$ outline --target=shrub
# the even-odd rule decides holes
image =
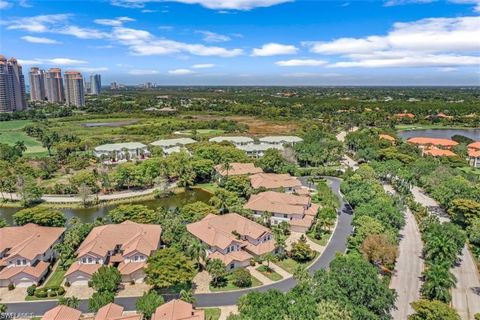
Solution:
[[[68,287],[72,286],[71,285],[69,281],[67,279],[65,282],[65,286]]]
[[[251,264],[249,265],[253,267],[257,264],[256,263],[255,259],[250,259],[249,264]]]
[[[302,237],[296,242],[292,244],[292,248],[290,252],[290,257],[294,260],[298,262],[304,262],[312,260],[315,256],[315,253],[306,242],[306,240],[302,234]]]
[[[250,287],[252,284],[252,279],[251,275],[249,271],[243,268],[240,268],[233,271],[232,275],[234,284],[238,287],[244,288],[245,287]]]
[[[35,294],[36,286],[37,285],[32,285],[28,287],[27,290],[27,295],[29,296],[33,296]]]
[[[10,291],[15,289],[15,285],[12,283],[11,282],[8,286],[8,290]]]
[[[42,290],[38,290],[36,291],[35,292],[35,297],[39,298],[43,298],[47,297],[47,292],[46,292]]]
[[[59,287],[57,291],[58,296],[59,295],[61,295],[65,294],[65,289],[63,287]]]
[[[53,290],[52,290],[48,292],[48,297],[56,297],[57,296],[57,292]]]

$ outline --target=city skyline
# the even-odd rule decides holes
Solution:
[[[101,74],[104,83],[116,82],[131,85],[153,81],[159,85],[478,85],[480,81],[480,43],[471,40],[480,37],[480,2],[476,0],[431,1],[427,0],[351,1],[301,1],[267,0],[223,1],[218,0],[174,1],[133,0],[48,2],[0,0],[0,12],[2,16],[0,50],[6,56],[15,56],[26,71],[35,66],[46,70],[53,67],[80,71],[87,80],[90,74]],[[75,14],[71,9],[72,3],[76,3]]]

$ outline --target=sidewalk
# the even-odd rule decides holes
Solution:
[[[246,268],[249,272],[250,270],[251,275],[259,280],[264,285],[270,284],[274,282],[268,278],[258,271],[256,269],[257,266],[253,267],[251,266],[246,267]]]

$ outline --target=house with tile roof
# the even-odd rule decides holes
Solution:
[[[457,142],[450,139],[439,138],[421,137],[413,137],[408,139],[407,138],[407,142],[411,144],[417,145],[419,148],[424,149],[432,148],[433,147],[441,149],[450,149],[459,144]]]
[[[138,314],[124,314],[124,307],[114,303],[109,303],[98,310],[98,311],[93,318],[87,318],[84,320],[142,320],[144,315]]]
[[[41,319],[42,320],[79,320],[81,317],[81,311],[74,309],[64,305],[59,305],[55,307],[46,312]]]
[[[247,175],[259,173],[263,173],[263,170],[261,168],[257,167],[252,163],[243,163],[233,162],[235,163],[230,163],[230,168],[227,170],[225,170],[224,165],[220,164],[215,166],[214,168],[217,176],[224,177],[228,175],[229,176]]]
[[[275,244],[271,230],[255,222],[236,213],[228,213],[230,214],[220,215],[209,214],[200,221],[193,223],[187,225],[187,230],[202,242],[208,246],[207,255],[209,259],[219,259],[230,269],[248,266],[252,258],[275,250]]]
[[[299,179],[295,177],[288,174],[262,173],[254,174],[249,176],[250,181],[251,185],[254,189],[264,188],[268,190],[280,191],[289,192],[293,192],[297,189],[301,189],[302,185]]]
[[[453,157],[457,156],[455,153],[447,149],[446,150],[442,149],[434,148],[428,148],[423,150],[423,154],[424,156],[443,157]]]
[[[196,310],[192,304],[185,302],[181,300],[176,299],[168,302],[158,307],[155,312],[152,316],[151,320],[205,320],[205,310]]]
[[[6,287],[10,284],[20,287],[27,287],[33,284],[37,284],[43,280],[48,273],[50,264],[55,260],[56,256],[54,247],[62,238],[66,228],[40,226],[36,224],[30,223],[25,225],[0,228],[0,287]]]
[[[282,222],[287,222],[290,226],[290,231],[300,232],[304,232],[308,230],[317,214],[319,207],[319,205],[312,203],[309,196],[304,196],[271,191],[265,191],[251,196],[250,198],[243,208],[252,210],[255,217],[261,217],[265,211],[271,213],[271,223],[274,225],[278,224]]]
[[[395,141],[395,138],[393,136],[386,134],[379,134],[379,138],[383,140],[386,140],[392,143],[396,142]]]
[[[480,141],[479,141],[471,143],[467,146],[468,148],[468,161],[471,166],[475,168],[480,168]]]
[[[143,282],[145,275],[144,270],[147,258],[156,250],[160,247],[161,241],[161,229],[160,225],[142,224],[126,221],[120,224],[112,224],[95,227],[85,239],[76,252],[77,259],[66,272],[67,281],[72,285],[87,285],[93,274],[103,265],[109,265],[117,267],[122,277],[122,282]]]

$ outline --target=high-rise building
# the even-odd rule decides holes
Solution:
[[[30,86],[30,101],[44,101],[46,98],[45,81],[45,77],[44,70],[42,70],[37,67],[32,67],[30,70],[29,74]]]
[[[65,79],[65,90],[67,106],[74,106],[81,107],[85,106],[85,94],[83,78],[81,73],[77,71],[67,71],[64,73]]]
[[[27,107],[25,91],[25,83],[21,65],[19,65],[16,59],[12,58],[7,61],[3,55],[0,55],[0,112],[19,111],[26,109]]]
[[[90,76],[90,94],[95,95],[96,95],[100,94],[101,90],[101,75],[99,74],[93,74],[91,75]]]
[[[118,88],[118,86],[116,82],[112,82],[110,85],[110,89],[113,90],[117,90]]]
[[[0,55],[0,112],[5,112],[9,111],[10,106],[9,105],[9,101],[10,101],[9,97],[8,84],[8,71],[7,62],[6,58],[2,55]]]
[[[45,74],[45,80],[46,96],[48,101],[54,103],[63,103],[65,100],[63,81],[61,71],[61,69],[57,68],[50,68]]]

